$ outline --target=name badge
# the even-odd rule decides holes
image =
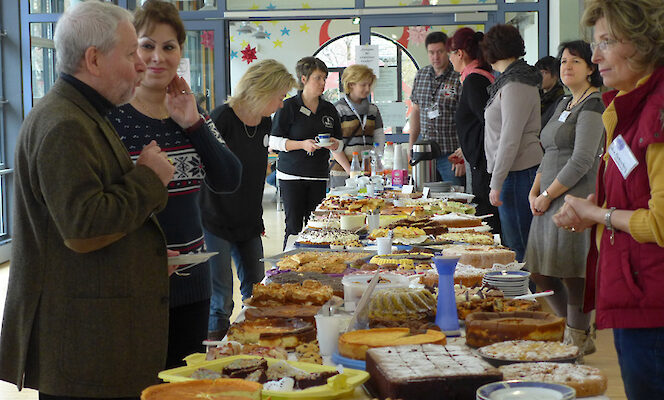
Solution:
[[[427,113],[428,118],[430,119],[434,119],[438,117],[439,116],[439,112],[438,105],[434,103]]]
[[[311,111],[307,108],[305,106],[301,106],[300,111],[302,113],[307,116],[309,116],[311,115]]]
[[[623,135],[618,135],[612,142],[609,147],[609,154],[618,168],[624,179],[625,179],[638,164],[638,162],[634,155],[622,136]]]
[[[563,122],[565,122],[567,118],[568,118],[571,113],[570,111],[564,110],[560,115],[558,119],[558,121]]]

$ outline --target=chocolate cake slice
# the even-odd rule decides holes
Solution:
[[[237,378],[241,379],[245,378],[249,375],[256,371],[262,370],[263,371],[267,371],[268,366],[267,361],[263,358],[259,358],[257,359],[240,359],[232,362],[225,366],[222,370],[222,374],[227,375],[232,378]]]
[[[477,388],[485,384],[502,380],[502,373],[480,358],[472,354],[469,347],[461,345],[441,345],[426,344],[375,348],[366,351],[366,370],[371,376],[370,383],[378,393],[380,398],[399,398],[405,400],[475,400]]]

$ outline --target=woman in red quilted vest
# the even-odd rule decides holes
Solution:
[[[596,324],[599,329],[612,328],[626,394],[629,399],[664,399],[664,238],[664,29],[664,8],[659,0],[589,0],[586,5],[582,23],[594,27],[593,62],[597,64],[605,85],[613,89],[602,96],[607,107],[602,117],[606,133],[606,148],[600,164],[595,194],[584,199],[566,195],[566,203],[553,219],[559,227],[575,231],[592,228],[596,246],[591,246],[588,258],[584,307],[586,311],[596,309]]]

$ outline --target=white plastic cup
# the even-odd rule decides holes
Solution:
[[[377,254],[380,255],[384,255],[391,254],[392,252],[392,239],[389,237],[378,237],[377,239],[376,237],[377,249]]]
[[[369,232],[369,233],[374,230],[379,228],[380,226],[380,214],[368,214],[367,217],[367,224]]]
[[[328,316],[316,314],[315,316],[317,336],[321,356],[330,356],[337,350],[338,344],[340,319],[336,315]]]

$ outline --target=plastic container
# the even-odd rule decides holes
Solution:
[[[352,157],[352,159],[350,169],[350,177],[351,179],[362,175],[362,168],[360,163],[359,154],[358,152],[353,152]]]
[[[391,142],[386,142],[385,147],[383,153],[383,171],[385,175],[391,175],[391,170],[393,169],[394,153],[394,144]]]
[[[301,390],[285,392],[262,390],[262,400],[270,399],[275,400],[302,399],[332,399],[341,398],[354,392],[355,388],[368,380],[370,375],[366,372],[344,367],[344,373],[329,378],[326,385],[317,386]],[[179,382],[192,380],[191,374],[199,368],[206,368],[218,372],[222,370],[224,366],[238,359],[253,359],[260,358],[259,356],[237,355],[216,360],[200,362],[193,365],[166,370],[159,373],[158,377],[166,382]],[[337,367],[292,361],[286,361],[293,366],[308,372],[337,371]],[[269,365],[282,361],[270,358],[265,358]]]
[[[358,303],[363,294],[367,289],[374,274],[372,271],[371,273],[358,273],[347,275],[342,278],[342,282],[344,289],[344,299],[346,310],[350,312],[349,308],[353,310]],[[372,295],[383,289],[404,288],[408,288],[410,283],[409,278],[405,276],[387,272],[380,272],[379,282],[373,291]]]

